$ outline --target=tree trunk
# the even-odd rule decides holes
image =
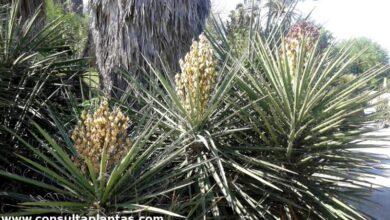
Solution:
[[[121,68],[132,74],[141,75],[142,69],[148,66],[144,59],[149,61],[154,65],[161,66],[160,59],[169,70],[174,74],[179,70],[178,62],[188,51],[193,39],[197,37],[203,30],[205,22],[210,10],[210,0],[192,0],[188,1],[178,0],[91,0],[89,5],[90,19],[90,26],[96,50],[96,54],[97,64],[100,72],[101,84],[103,90],[106,95],[113,94],[113,88],[117,88],[120,90],[126,90],[127,84],[121,76],[115,73],[116,68]]]

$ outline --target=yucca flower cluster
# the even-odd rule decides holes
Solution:
[[[190,52],[185,57],[184,61],[180,59],[180,65],[182,72],[176,75],[175,79],[176,83],[176,90],[188,115],[194,115],[198,116],[203,115],[206,109],[214,86],[216,82],[216,64],[213,58],[213,53],[212,48],[206,37],[202,34],[199,38],[199,42],[193,41]]]
[[[129,118],[124,115],[119,108],[110,111],[108,102],[105,98],[100,104],[96,111],[92,113],[85,111],[82,112],[81,119],[79,123],[73,131],[71,137],[74,142],[74,146],[77,150],[80,156],[73,158],[77,165],[85,172],[86,170],[86,160],[90,160],[94,170],[97,173],[100,169],[100,165],[104,147],[106,146],[107,154],[107,170],[111,169],[116,164],[125,156],[132,144],[127,135],[127,131],[129,123]]]
[[[305,21],[301,21],[292,26],[289,30],[285,38],[286,53],[291,73],[294,74],[298,60],[298,52],[301,48],[299,47],[303,46],[302,50],[306,55],[305,59],[307,59],[309,53],[313,50],[316,43],[320,35],[319,28],[313,24]]]

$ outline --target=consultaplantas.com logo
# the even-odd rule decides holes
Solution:
[[[123,216],[119,215],[111,216],[102,216],[98,215],[94,216],[83,216],[72,214],[74,215],[68,216],[1,216],[0,220],[164,220],[164,217],[160,216]]]

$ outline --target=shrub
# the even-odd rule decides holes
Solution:
[[[32,160],[21,155],[17,155],[26,167],[34,171],[40,179],[29,178],[6,171],[0,171],[0,176],[19,181],[45,190],[47,196],[28,194],[21,194],[25,200],[18,205],[20,210],[15,213],[6,213],[4,216],[48,214],[110,215],[119,214],[126,215],[139,212],[156,213],[171,216],[180,217],[180,216],[164,209],[170,207],[164,204],[153,205],[165,194],[189,184],[180,181],[172,181],[183,171],[179,169],[171,170],[165,169],[180,151],[171,151],[172,146],[164,145],[164,150],[160,150],[168,134],[160,135],[150,142],[150,137],[159,134],[156,132],[157,124],[151,120],[146,123],[144,130],[129,132],[134,135],[130,144],[127,132],[123,134],[123,129],[127,130],[128,120],[122,116],[118,108],[111,112],[105,99],[96,111],[90,115],[85,114],[80,117],[85,118],[73,132],[76,143],[72,142],[67,134],[62,131],[62,140],[66,143],[62,147],[48,133],[36,124],[34,124],[38,133],[33,135],[41,144],[42,150],[32,146],[25,140],[7,128],[5,129],[19,139],[27,149],[36,156],[38,160]],[[112,134],[117,126],[121,127],[119,133],[125,141],[120,147],[117,142],[112,142],[113,138],[118,136]],[[79,135],[87,130],[83,126],[88,121],[96,123],[89,134]],[[103,126],[106,114],[110,117],[116,115],[109,126]],[[95,142],[89,139],[90,135],[95,135]],[[171,188],[170,180],[177,184]],[[57,123],[58,128],[62,128],[61,123]],[[95,150],[93,155],[89,154],[92,149]]]
[[[30,140],[34,140],[29,132],[31,128],[29,120],[33,120],[41,126],[46,128],[51,133],[55,133],[54,124],[50,119],[47,105],[56,113],[68,116],[73,111],[68,106],[68,93],[79,92],[79,87],[74,85],[80,74],[84,71],[83,60],[73,59],[70,55],[67,47],[60,42],[61,20],[56,19],[39,28],[36,28],[40,23],[39,10],[28,19],[21,19],[18,15],[20,1],[11,1],[9,5],[0,5],[0,124],[12,129],[19,135]],[[26,149],[20,146],[18,140],[10,134],[0,129],[0,168],[12,170],[17,173],[32,174],[27,170],[22,170],[15,157],[14,153],[33,157]],[[1,190],[13,189],[13,193],[24,192],[30,192],[35,189],[23,186],[16,182],[4,181],[0,179],[0,186]],[[1,208],[8,202],[5,197],[1,196],[0,203]]]
[[[63,5],[54,0],[46,0],[46,21],[51,22],[59,18],[62,20],[61,26],[61,30],[59,35],[60,39],[59,39],[63,44],[68,46],[75,57],[82,57],[87,43],[88,33],[88,19],[81,14],[74,12],[65,12]]]
[[[246,179],[251,179],[259,185],[264,185],[277,188],[272,184],[265,180],[262,174],[246,168],[242,163],[248,159],[243,157],[238,144],[246,139],[239,134],[251,129],[247,121],[242,121],[240,114],[249,106],[241,92],[232,87],[241,64],[238,60],[233,66],[225,64],[217,68],[217,62],[211,50],[211,45],[204,36],[200,36],[199,42],[193,42],[191,50],[181,63],[182,72],[176,76],[176,86],[174,80],[169,78],[170,73],[160,72],[152,68],[158,80],[151,78],[148,86],[139,83],[131,75],[127,74],[129,80],[135,89],[132,93],[140,97],[154,112],[162,117],[162,130],[167,129],[172,132],[168,140],[171,143],[181,138],[182,144],[189,147],[175,160],[175,167],[194,167],[188,170],[181,178],[186,182],[193,181],[191,185],[176,191],[171,195],[175,205],[172,206],[172,211],[182,214],[189,218],[238,218],[242,216],[258,216],[267,211],[262,207],[257,207],[251,200],[252,207],[247,207],[247,197],[241,185],[236,184],[237,178]],[[263,162],[277,169],[284,169],[269,162]],[[250,213],[251,208],[256,209],[256,214]],[[260,162],[260,166],[264,165]]]
[[[262,173],[266,180],[276,186],[279,190],[266,186],[259,186],[255,182],[242,179],[236,180],[244,189],[248,200],[261,207],[267,207],[267,212],[263,213],[267,218],[298,219],[364,219],[368,218],[348,203],[361,197],[368,188],[364,178],[379,161],[372,155],[352,151],[357,148],[356,141],[364,131],[364,123],[371,118],[360,114],[368,105],[368,101],[382,93],[370,91],[369,81],[388,70],[388,66],[373,68],[352,80],[345,83],[338,83],[346,75],[345,70],[356,57],[349,58],[350,51],[347,47],[336,53],[334,46],[321,51],[319,40],[308,36],[312,33],[303,32],[302,36],[287,35],[287,37],[298,37],[292,47],[291,40],[279,39],[282,43],[280,47],[267,41],[261,36],[257,36],[253,43],[255,58],[258,62],[252,62],[249,67],[243,69],[244,73],[242,78],[238,79],[237,84],[244,91],[252,101],[249,110],[245,115],[253,127],[254,134],[248,135],[246,146],[252,143],[250,149],[242,148],[243,158],[254,157],[243,162],[242,166],[257,173]],[[271,166],[255,168],[257,160],[274,163],[285,170],[272,170]],[[252,213],[257,212],[253,206]],[[295,55],[292,60],[290,55]]]
[[[20,135],[27,135],[26,131],[28,127],[25,122],[32,119],[42,126],[49,127],[53,125],[47,120],[48,112],[45,105],[50,104],[54,110],[59,112],[63,110],[63,105],[66,101],[62,93],[64,88],[66,88],[76,80],[79,73],[83,73],[83,66],[81,60],[72,59],[69,55],[65,47],[57,41],[59,37],[61,21],[57,19],[46,25],[43,29],[38,32],[32,30],[36,21],[39,11],[29,20],[23,23],[17,17],[20,1],[13,1],[9,8],[8,6],[1,7],[2,11],[0,21],[0,106],[0,118],[1,124],[14,129]],[[0,140],[5,142],[0,149],[2,155],[7,155],[2,159],[12,159],[8,154],[15,150],[3,146],[14,146],[16,140],[7,134],[0,132],[3,138]],[[4,163],[9,164],[9,161]]]
[[[348,46],[339,52],[333,47],[323,48],[319,29],[314,35],[313,28],[300,28],[299,34],[288,34],[289,39],[275,37],[272,42],[258,35],[252,41],[253,53],[247,53],[242,59],[232,64],[235,55],[224,54],[228,61],[219,68],[217,83],[211,93],[205,112],[196,110],[201,109],[202,79],[208,77],[203,68],[208,65],[198,65],[196,55],[200,50],[197,46],[208,47],[209,43],[194,43],[176,83],[179,93],[175,93],[175,87],[167,74],[155,72],[159,82],[150,81],[152,89],[139,85],[142,98],[164,119],[163,124],[174,131],[171,138],[186,137],[189,147],[178,164],[200,164],[197,168],[189,172],[185,178],[197,178],[196,182],[185,190],[178,190],[175,194],[181,206],[174,206],[175,210],[189,218],[204,217],[222,218],[227,216],[248,219],[264,218],[305,219],[310,218],[333,219],[364,219],[368,218],[349,203],[363,197],[368,187],[365,178],[378,163],[376,156],[354,151],[356,140],[366,131],[361,129],[366,122],[375,118],[362,115],[363,109],[369,106],[368,101],[382,93],[372,91],[367,82],[376,77],[380,77],[389,67],[381,66],[371,70],[352,80],[344,83],[345,69],[356,57],[350,58]],[[182,77],[187,73],[187,69],[191,69],[191,77]],[[196,95],[183,95],[184,91]],[[199,83],[193,86],[190,79]]]

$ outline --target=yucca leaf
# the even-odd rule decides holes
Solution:
[[[45,189],[46,189],[63,194],[71,196],[73,196],[73,194],[69,192],[63,190],[52,185],[51,185],[34,180],[30,178],[25,177],[0,170],[0,175],[8,178],[16,180],[22,182],[39,187]]]
[[[27,158],[20,155],[17,155],[19,158],[35,167],[37,169],[44,175],[46,175],[56,181],[65,188],[71,189],[70,192],[74,191],[80,193],[80,194],[75,194],[74,196],[79,197],[79,195],[84,191],[80,191],[80,189],[72,183],[67,180],[63,177],[59,175],[55,172],[33,161]]]
[[[20,203],[21,205],[28,206],[34,206],[38,207],[42,206],[51,207],[72,207],[83,208],[88,206],[88,205],[84,203],[70,202],[55,202],[42,201],[38,202],[28,202]]]
[[[55,150],[56,152],[63,161],[65,164],[67,169],[71,172],[75,174],[76,178],[79,182],[79,183],[83,185],[88,192],[93,193],[94,190],[83,175],[82,175],[81,171],[77,168],[73,162],[69,157],[61,148],[52,138],[52,137],[38,125],[35,122],[34,125],[40,133],[48,142]]]

